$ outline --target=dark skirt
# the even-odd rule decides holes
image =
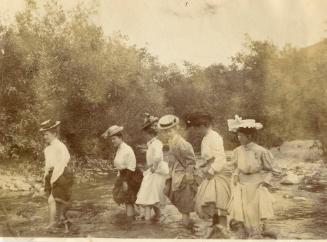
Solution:
[[[122,169],[124,170],[120,170],[120,175],[117,179],[114,186],[113,191],[113,197],[114,201],[118,204],[134,204],[137,198],[137,195],[141,185],[143,177],[143,173],[138,169],[134,171],[133,171],[126,169]],[[127,191],[123,191],[123,182],[125,182],[126,180],[128,187]]]
[[[194,198],[195,198],[197,191],[197,187],[198,185],[196,181],[194,181],[190,183],[186,181],[185,177],[184,177],[180,186],[178,190],[176,191],[172,191],[170,187],[168,194],[166,192],[166,194],[169,198],[172,204],[177,208],[180,213],[187,214],[193,212],[194,212],[195,204]],[[168,180],[167,185],[171,187],[171,181]]]
[[[74,178],[73,171],[72,167],[68,166],[64,169],[64,170],[63,174],[56,180],[52,186],[50,182],[53,171],[53,169],[51,169],[45,178],[45,191],[48,195],[49,197],[51,193],[52,195],[57,202],[66,203],[70,202],[72,193],[72,189]]]

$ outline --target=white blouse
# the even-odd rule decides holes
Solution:
[[[159,164],[160,161],[163,161],[163,146],[162,142],[155,137],[154,138],[150,140],[147,144],[148,150],[147,148],[146,157],[147,166],[156,165],[154,164]]]
[[[50,181],[52,185],[62,174],[70,159],[70,155],[66,145],[57,139],[54,139],[50,144],[50,145],[46,147],[44,151],[45,159],[45,176],[48,174],[49,170],[53,168],[53,172]]]
[[[126,143],[122,142],[118,148],[114,159],[114,166],[119,170],[128,169],[132,171],[135,171],[136,167],[136,160],[134,152],[132,148],[128,145]]]
[[[207,133],[204,137],[201,144],[201,158],[202,158],[207,161],[213,159],[213,161],[210,166],[209,173],[213,174],[216,172],[218,172],[222,171],[226,164],[226,157],[223,144],[223,140],[221,136],[218,133],[211,129],[209,129]]]

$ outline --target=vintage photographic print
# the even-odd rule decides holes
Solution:
[[[39,241],[64,239],[68,241],[108,239],[194,239],[327,240],[327,48],[327,0],[0,0],[0,240],[5,241],[16,239]]]

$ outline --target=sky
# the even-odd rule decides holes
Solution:
[[[165,64],[174,63],[181,65],[185,60],[202,66],[218,63],[230,64],[230,57],[244,49],[245,33],[255,40],[269,40],[281,47],[288,43],[300,48],[311,45],[321,40],[327,36],[327,0],[96,0],[98,7],[98,12],[94,19],[97,24],[102,26],[105,34],[109,35],[118,30],[129,37],[129,43],[141,47],[147,47],[152,54],[158,57],[160,62]],[[24,8],[24,0],[0,0],[0,16],[7,21],[11,21],[15,13]],[[81,0],[58,0],[68,9]]]

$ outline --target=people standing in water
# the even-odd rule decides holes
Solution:
[[[163,138],[167,140],[170,148],[170,175],[171,179],[167,179],[165,190],[165,193],[169,198],[172,203],[182,215],[182,221],[184,226],[189,229],[193,229],[193,224],[190,218],[190,213],[194,211],[194,198],[197,191],[197,185],[194,178],[195,156],[192,145],[179,135],[177,131],[177,127],[179,123],[179,118],[173,115],[165,115],[158,120],[158,128]]]
[[[217,132],[212,129],[212,118],[209,114],[197,112],[190,115],[187,121],[188,127],[193,128],[203,137],[201,144],[201,161],[198,168],[203,170],[204,179],[198,188],[197,194],[195,198],[195,210],[199,217],[203,219],[212,218],[212,228],[219,223],[221,225],[227,227],[227,210],[230,199],[231,192],[230,185],[230,176],[226,168],[226,157],[223,144],[223,139]]]
[[[50,229],[57,225],[64,225],[65,229],[65,232],[69,232],[70,222],[66,215],[68,209],[71,203],[72,188],[73,182],[73,170],[70,164],[70,155],[68,150],[64,143],[61,142],[58,138],[60,121],[47,120],[41,124],[40,131],[43,133],[44,139],[48,145],[44,150],[45,162],[45,172],[44,176],[45,182],[45,191],[48,197],[49,211],[49,224],[47,228]],[[59,221],[56,219],[59,214]]]
[[[273,173],[279,173],[274,162],[273,156],[268,150],[254,142],[254,136],[257,130],[262,129],[263,125],[252,119],[243,120],[239,116],[235,116],[236,119],[228,120],[229,131],[237,133],[237,137],[241,145],[234,150],[232,162],[235,166],[235,171],[232,177],[232,196],[229,210],[231,221],[242,222],[249,238],[261,238],[266,235],[273,237],[276,236],[268,229],[267,220],[273,217],[273,203],[274,199],[267,189],[270,185],[270,181]]]
[[[144,207],[145,222],[149,223],[153,221],[153,222],[160,221],[160,207],[166,204],[166,197],[163,192],[164,192],[165,182],[167,177],[169,173],[168,163],[163,160],[163,145],[161,141],[157,138],[157,126],[158,118],[150,115],[146,113],[146,118],[144,123],[142,129],[147,140],[146,163],[147,168],[143,175],[144,175],[141,186],[139,192],[137,196],[136,204]],[[155,216],[151,217],[151,212],[152,208],[154,211],[154,215]]]
[[[113,195],[114,201],[118,204],[125,204],[127,219],[127,227],[129,228],[135,218],[135,211],[134,207],[137,196],[143,176],[141,171],[136,167],[136,160],[134,152],[132,148],[124,142],[122,132],[124,127],[120,126],[114,125],[109,127],[103,135],[105,138],[109,136],[114,147],[117,149],[114,160],[114,166],[118,171],[117,179],[115,183],[113,191]]]

